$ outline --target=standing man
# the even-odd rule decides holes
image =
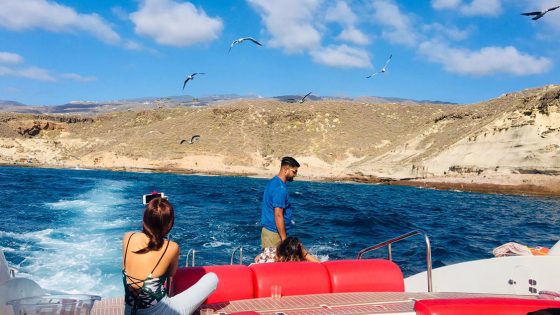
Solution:
[[[261,245],[263,249],[269,247],[275,247],[286,238],[289,231],[292,225],[292,207],[289,199],[289,195],[286,182],[291,182],[297,174],[300,165],[293,157],[282,157],[279,174],[273,177],[268,183],[264,191],[261,209],[261,223],[262,227],[261,234]]]

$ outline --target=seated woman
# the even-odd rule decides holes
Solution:
[[[319,260],[308,252],[298,238],[290,236],[283,241],[276,247],[268,247],[263,250],[263,253],[259,254],[255,259],[255,263],[280,262],[299,261],[320,262]]]
[[[172,228],[174,223],[174,211],[172,206],[166,199],[154,198],[147,204],[143,217],[143,227],[142,232],[127,232],[123,238],[123,259],[122,270],[125,295],[125,314],[192,314],[216,288],[218,281],[216,274],[210,272],[204,276],[195,284],[187,290],[175,296],[169,297],[170,278],[175,274],[178,267],[179,248],[176,243],[165,238]]]

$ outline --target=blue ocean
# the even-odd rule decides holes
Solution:
[[[58,291],[98,294],[106,297],[123,295],[121,280],[121,237],[127,231],[140,230],[143,208],[141,195],[155,191],[164,192],[175,207],[176,219],[171,236],[181,247],[180,265],[185,265],[187,250],[196,250],[196,264],[229,264],[232,251],[241,245],[244,249],[244,263],[248,264],[259,251],[260,235],[260,199],[267,179],[146,173],[1,167],[0,174],[1,199],[0,246],[11,265],[19,269],[19,274],[33,279],[46,288]],[[453,191],[441,191],[408,187],[347,183],[304,182],[297,180],[288,184],[294,209],[295,228],[292,234],[299,237],[310,251],[322,259],[355,258],[359,250],[413,230],[421,229],[427,232],[431,241],[434,267],[465,261],[491,257],[492,248],[511,241],[529,245],[552,246],[560,237],[560,198],[484,194]],[[393,245],[393,257],[407,276],[425,269],[425,246],[422,238],[417,236]],[[387,251],[383,249],[370,253],[368,257],[386,257]]]

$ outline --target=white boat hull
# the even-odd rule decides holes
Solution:
[[[476,293],[503,294],[532,295],[544,290],[560,292],[560,256],[510,256],[504,257],[485,259],[465,262],[433,269],[432,274],[432,286],[433,292],[453,292]],[[427,292],[427,277],[426,272],[422,272],[405,279],[405,292]]]

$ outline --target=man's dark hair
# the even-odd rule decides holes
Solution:
[[[300,164],[293,158],[288,156],[281,158],[281,167],[287,166],[294,167],[300,167]]]

